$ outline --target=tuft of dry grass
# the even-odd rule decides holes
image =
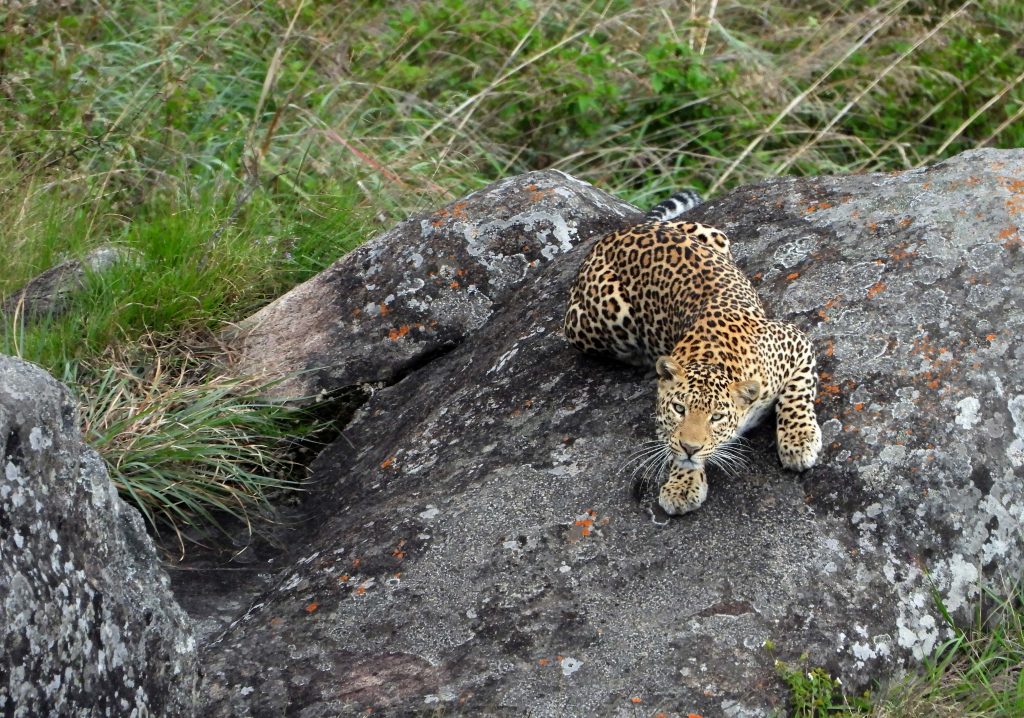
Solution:
[[[200,353],[178,341],[167,342],[148,336],[142,351],[108,353],[92,370],[93,377],[77,377],[83,433],[88,443],[98,450],[119,490],[138,506],[154,530],[171,528],[184,549],[182,528],[199,525],[221,527],[224,516],[231,516],[253,530],[253,523],[273,519],[272,501],[302,488],[306,474],[298,456],[309,449],[310,437],[326,427],[306,412],[264,397],[266,387],[219,371],[209,345]]]

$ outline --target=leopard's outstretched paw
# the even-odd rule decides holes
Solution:
[[[669,515],[679,515],[691,512],[699,508],[704,502],[707,496],[708,484],[704,471],[700,469],[682,469],[672,468],[669,478],[661,488],[659,496],[659,504]]]

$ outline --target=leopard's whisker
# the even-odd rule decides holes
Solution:
[[[640,461],[638,461],[636,466],[631,474],[631,478],[635,478],[639,474],[645,477],[653,467],[662,464],[667,457],[669,450],[667,446],[664,447],[646,456]]]
[[[657,451],[637,457],[624,463],[622,467],[623,470],[630,470],[631,477],[635,477],[639,473],[651,462],[657,460],[660,455]]]
[[[629,455],[630,458],[649,454],[653,452],[659,452],[666,448],[667,445],[659,441],[657,445],[649,446],[636,450]]]
[[[653,441],[651,442],[646,442],[630,453],[630,454],[627,460],[639,456],[646,455],[654,451],[660,451],[667,445],[662,441]]]
[[[641,485],[645,490],[650,483],[658,478],[661,474],[665,472],[672,460],[671,452],[667,450],[660,458],[660,460],[649,465],[640,480]]]
[[[641,482],[645,483],[649,481],[651,476],[660,472],[668,460],[670,460],[671,452],[667,444],[662,443],[657,449],[646,455],[637,465],[631,475],[634,480],[639,474]]]
[[[718,449],[708,460],[708,463],[721,469],[733,477],[738,477],[741,470],[749,470],[750,466],[746,457],[742,454],[735,451],[736,448],[725,444]]]

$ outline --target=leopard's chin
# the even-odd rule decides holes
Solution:
[[[685,458],[676,456],[675,461],[675,465],[680,468],[685,469],[702,469],[704,465],[703,461],[698,458]]]

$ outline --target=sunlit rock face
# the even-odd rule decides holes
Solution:
[[[738,262],[752,278],[770,313],[807,331],[820,351],[821,384],[818,411],[826,442],[819,465],[799,476],[779,468],[770,425],[749,435],[748,467],[734,475],[710,473],[710,496],[701,510],[674,520],[649,511],[633,490],[631,452],[653,436],[654,380],[644,372],[578,355],[559,332],[568,285],[590,244],[573,234],[511,290],[453,333],[451,350],[410,365],[373,392],[335,443],[318,458],[306,521],[274,585],[204,650],[209,715],[322,716],[358,714],[529,715],[644,715],[766,716],[786,705],[773,662],[806,655],[855,689],[920,659],[948,635],[932,593],[957,617],[966,619],[980,588],[1021,576],[1024,511],[1024,260],[1024,151],[977,151],[930,168],[898,174],[775,180],[736,190],[697,208],[689,216],[728,232]],[[399,256],[429,256],[430,248],[479,232],[508,205],[527,202],[539,182],[526,175],[501,183],[503,203],[473,215],[471,223],[409,233],[385,253],[377,241],[362,249],[359,279],[333,280],[397,287],[410,276]],[[355,324],[332,340],[339,356],[366,357],[387,344],[421,341],[412,330],[392,340],[378,328]],[[592,202],[576,226],[617,225],[626,218],[611,198]],[[550,213],[592,188],[553,177]],[[458,273],[462,262],[434,255],[434,273]],[[438,301],[418,322],[445,322],[445,304]],[[501,267],[479,264],[479,286]],[[429,218],[402,226],[431,226]]]
[[[391,383],[458,345],[464,338],[488,322],[520,286],[531,285],[548,262],[569,251],[584,240],[640,219],[640,213],[632,206],[558,171],[543,171],[498,182],[451,203],[430,214],[413,217],[337,261],[333,266],[269,304],[228,333],[239,374],[261,376],[274,382],[267,390],[277,397],[301,401],[349,393],[356,387],[377,382]]]

